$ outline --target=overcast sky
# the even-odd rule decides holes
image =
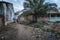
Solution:
[[[23,9],[24,9],[23,4],[24,0],[3,0],[4,1],[10,2],[13,3],[14,11],[17,12],[15,11],[19,11]],[[55,3],[59,6],[57,7],[60,7],[60,0],[46,0],[46,2],[50,2]],[[2,0],[0,0],[1,2]]]

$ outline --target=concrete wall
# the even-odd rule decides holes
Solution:
[[[38,22],[44,21],[48,21],[48,17],[40,17],[39,19],[38,17]]]
[[[32,22],[33,18],[33,16],[31,15],[26,17],[22,16],[18,18],[18,19],[20,23],[23,22],[29,22],[27,23]]]
[[[60,21],[60,17],[52,17],[50,18],[49,16],[48,21],[54,22],[59,21]]]

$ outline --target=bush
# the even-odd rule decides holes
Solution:
[[[41,30],[43,26],[39,23],[37,23],[33,26],[36,28],[41,28]]]
[[[60,35],[60,32],[56,31],[54,32],[58,35]]]

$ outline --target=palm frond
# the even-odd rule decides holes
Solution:
[[[24,8],[30,8],[29,3],[25,2],[24,1],[24,6],[23,4]]]
[[[55,3],[44,3],[45,2],[45,0],[26,0],[26,3],[24,4],[26,8],[30,8],[31,10],[30,11],[32,14],[36,14],[37,16],[41,14],[44,13],[44,14],[47,13],[47,11],[51,11],[52,10],[58,12],[57,5]],[[25,4],[26,4],[26,5]],[[31,11],[32,10],[32,11]]]
[[[38,9],[42,7],[45,0],[39,0],[37,7]]]
[[[28,2],[30,6],[34,6],[34,4],[32,0],[26,0],[26,2]]]
[[[52,11],[58,12],[58,9],[55,7],[50,7],[49,10],[54,10]]]
[[[57,7],[56,3],[50,3],[49,6],[52,6]]]
[[[32,14],[31,10],[26,10],[28,11],[23,12],[23,16],[27,16]]]
[[[33,2],[35,6],[35,8],[38,4],[39,0],[37,1],[38,0],[33,0]]]

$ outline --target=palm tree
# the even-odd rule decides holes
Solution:
[[[24,4],[24,8],[26,9],[30,9],[31,10],[27,10],[31,12],[30,13],[32,13],[33,17],[33,21],[36,22],[37,22],[38,15],[39,17],[40,15],[43,14],[47,13],[47,11],[54,10],[55,11],[59,11],[57,9],[57,5],[54,3],[45,3],[45,0],[25,0]],[[30,14],[27,12],[28,14],[28,15]]]

